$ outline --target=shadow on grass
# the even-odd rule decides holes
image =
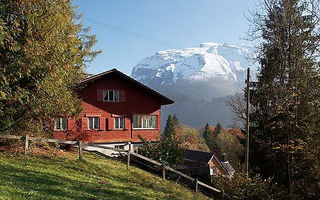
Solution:
[[[136,194],[136,190],[134,188],[122,187],[115,187],[107,183],[101,184],[96,180],[88,179],[81,181],[71,179],[60,175],[32,170],[25,168],[18,168],[11,165],[5,165],[1,163],[0,166],[0,184],[6,185],[11,184],[15,187],[10,191],[9,187],[8,187],[10,195],[16,198],[23,199],[40,199],[143,199],[143,197]]]
[[[0,189],[4,188],[7,191],[0,191],[0,197],[6,196],[10,199],[24,200],[29,199],[108,199],[166,199],[170,200],[195,199],[199,199],[195,193],[187,192],[187,189],[171,182],[163,182],[160,176],[156,176],[150,173],[132,166],[127,172],[126,166],[123,162],[125,158],[106,159],[97,155],[86,155],[83,160],[64,158],[62,157],[54,158],[47,156],[25,156],[22,154],[7,154],[5,153],[0,155],[2,159],[0,161]]]

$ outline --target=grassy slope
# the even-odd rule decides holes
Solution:
[[[76,153],[62,157],[31,155],[25,156],[19,153],[8,153],[0,152],[0,200],[9,199],[70,199],[168,199],[176,200],[174,199],[189,200],[206,199],[204,196],[195,194],[194,192],[186,188],[168,181],[163,181],[158,177],[132,166],[129,171],[126,171],[126,166],[123,162],[112,159],[107,159],[91,153],[84,154],[84,161],[78,161]]]

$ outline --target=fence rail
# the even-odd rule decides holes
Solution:
[[[190,181],[194,183],[196,194],[199,190],[199,185],[211,191],[216,193],[220,193],[221,200],[225,198],[225,195],[223,191],[213,187],[181,172],[172,168],[171,167],[149,158],[129,150],[117,149],[117,148],[102,146],[98,144],[92,143],[84,143],[80,141],[76,141],[52,139],[35,137],[31,137],[27,135],[25,136],[4,135],[0,135],[0,139],[10,139],[23,140],[25,141],[25,145],[24,152],[26,155],[28,153],[29,145],[29,141],[33,141],[64,144],[77,145],[78,147],[79,159],[83,159],[83,147],[93,147],[110,150],[116,151],[120,153],[125,153],[127,156],[127,165],[126,167],[128,171],[130,166],[130,161],[132,160],[131,156],[133,156],[141,159],[152,164],[158,166],[162,173],[162,179],[166,181],[166,171],[169,171],[179,176],[180,177],[178,178],[183,177]],[[237,196],[232,198],[237,199]]]
[[[0,138],[3,139],[15,139],[20,140],[24,138],[26,136],[22,136],[8,135],[0,135]]]
[[[71,141],[65,140],[51,139],[45,138],[33,137],[27,136],[29,135],[23,136],[7,135],[0,135],[0,139],[8,139],[25,140],[27,138],[29,139],[27,140],[34,141],[42,142],[55,143],[72,144],[76,144],[79,142],[77,141]]]
[[[83,143],[83,146],[92,147],[97,147],[103,149],[111,150],[121,152],[119,153],[123,152],[121,153],[127,153],[127,150],[115,148],[112,147],[102,146],[98,144],[92,143]]]
[[[220,193],[221,199],[225,199],[224,198],[225,195],[223,191],[213,187],[196,179],[170,167],[165,165],[161,163],[146,157],[136,153],[132,152],[128,152],[128,154],[139,158],[143,160],[153,164],[157,166],[157,167],[161,167],[162,173],[162,179],[165,180],[166,178],[166,170],[170,171],[178,175],[180,176],[178,177],[183,177],[192,182],[195,183],[195,191],[198,192],[199,190],[199,185],[208,189],[216,193]],[[127,168],[129,168],[130,163],[127,163]],[[131,157],[129,156],[128,156],[129,158]]]

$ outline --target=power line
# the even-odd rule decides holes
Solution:
[[[120,27],[109,24],[93,19],[85,17],[83,17],[83,19],[96,25],[106,28],[126,34],[132,37],[133,37],[147,41],[153,43],[163,46],[173,48],[175,46],[167,42],[154,38],[151,37],[146,35],[128,30]]]

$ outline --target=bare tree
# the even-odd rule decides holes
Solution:
[[[245,94],[243,93],[236,93],[236,94],[227,98],[225,102],[226,104],[230,109],[233,114],[232,118],[232,122],[234,126],[240,129],[244,129],[245,128],[246,118],[246,107]],[[254,107],[250,105],[249,108],[250,112],[252,112],[254,111]]]

